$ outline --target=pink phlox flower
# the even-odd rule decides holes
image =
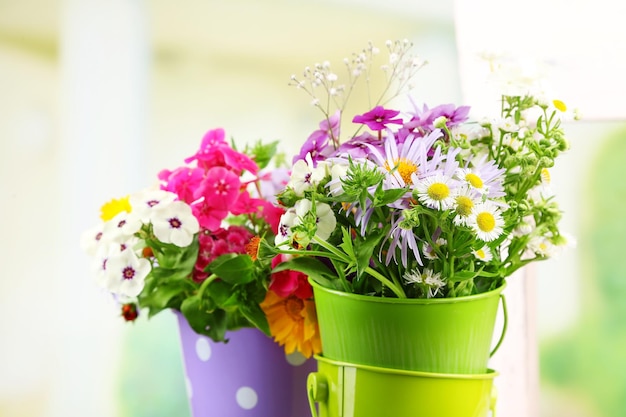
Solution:
[[[324,160],[335,148],[329,144],[329,140],[338,141],[340,130],[340,111],[336,111],[331,117],[320,122],[319,129],[313,132],[304,143],[300,150],[299,154],[294,156],[292,163],[293,164],[299,160],[305,160],[309,154],[310,155],[314,168],[319,160]]]
[[[261,215],[270,227],[273,233],[276,234],[278,233],[278,229],[282,215],[286,212],[284,209],[278,206],[267,201],[262,200],[264,201],[264,206]]]
[[[204,204],[212,208],[219,210],[228,210],[237,199],[240,193],[241,182],[239,176],[224,167],[211,167],[207,172],[205,177],[196,190],[194,194],[195,199],[204,198]]]
[[[218,209],[207,204],[205,200],[192,205],[192,213],[198,220],[200,227],[208,230],[213,231],[219,228],[223,220],[229,215],[229,211],[225,209]]]
[[[276,233],[280,222],[280,218],[285,210],[266,200],[258,198],[252,198],[246,190],[239,195],[239,197],[230,210],[232,214],[236,215],[247,214],[254,214],[257,218],[261,218],[268,224],[269,224],[273,232]]]
[[[276,272],[271,274],[269,289],[275,292],[280,297],[285,298],[293,295],[301,299],[308,299],[314,296],[311,285],[308,283],[306,275],[300,272],[289,270],[284,271]],[[272,268],[289,259],[287,255],[277,255],[272,261]]]
[[[240,193],[235,201],[230,208],[231,213],[235,215],[248,214],[253,214],[257,213],[262,210],[263,206],[260,199],[250,197],[249,191],[244,190],[244,191]]]
[[[400,112],[395,110],[385,109],[381,106],[376,106],[375,108],[361,115],[355,116],[352,121],[354,123],[366,124],[371,130],[380,131],[386,128],[388,124],[395,124],[402,125],[403,123],[401,118],[394,119]]]
[[[193,273],[193,279],[198,282],[203,281],[209,275],[205,271],[206,267],[218,257],[224,255],[232,253],[237,254],[246,254],[246,245],[252,237],[252,233],[245,228],[240,226],[232,226],[226,229],[220,228],[213,231],[205,230],[199,234],[199,251],[198,256]]]
[[[198,166],[206,170],[218,166],[227,168],[235,172],[239,175],[245,170],[255,174],[258,170],[258,166],[250,157],[231,148],[224,138],[224,129],[214,129],[206,133],[203,139],[200,147],[196,154],[183,160],[187,163],[197,161]]]
[[[196,199],[194,196],[195,190],[199,187],[204,175],[204,171],[200,168],[193,168],[184,166],[186,167],[179,167],[173,171],[165,170],[159,172],[158,177],[162,182],[161,189],[177,194],[179,199],[189,204],[193,203]]]
[[[218,148],[222,146],[228,146],[225,140],[225,131],[221,128],[210,130],[203,136],[200,147],[196,153],[192,156],[185,159],[185,163],[189,163],[195,160],[201,160],[205,159],[206,155],[209,154],[211,149]]]

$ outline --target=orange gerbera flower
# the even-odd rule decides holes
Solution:
[[[264,300],[260,305],[266,315],[270,328],[271,335],[278,344],[285,347],[285,353],[290,354],[296,350],[308,358],[321,352],[321,343],[314,301],[310,299],[301,299],[293,295],[283,298],[268,290]]]

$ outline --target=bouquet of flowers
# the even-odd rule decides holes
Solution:
[[[83,248],[95,258],[93,263],[97,282],[114,296],[121,306],[123,318],[132,321],[137,317],[140,308],[148,309],[150,317],[166,308],[180,311],[194,330],[217,341],[225,341],[226,331],[246,327],[256,327],[268,335],[274,322],[282,320],[289,333],[300,335],[300,339],[286,338],[284,344],[288,354],[296,348],[309,357],[315,344],[316,328],[304,320],[307,314],[298,314],[307,307],[295,301],[312,297],[305,288],[296,289],[284,284],[284,276],[303,280],[303,274],[291,272],[270,275],[271,262],[262,262],[255,257],[256,245],[261,237],[273,238],[284,210],[275,204],[275,195],[288,181],[288,171],[281,167],[281,157],[276,156],[277,143],[265,144],[260,142],[240,152],[226,141],[224,130],[215,128],[205,135],[198,151],[185,160],[185,164],[173,170],[163,170],[158,175],[159,185],[107,203],[102,207],[102,222],[83,236]],[[272,264],[281,262],[278,256]],[[273,169],[268,168],[273,161]]]
[[[371,71],[380,51],[371,44],[361,52],[345,60],[347,82],[342,84],[328,62],[306,68],[302,77],[291,76],[291,84],[307,93],[324,116],[319,128],[312,133],[294,158],[290,180],[277,198],[286,211],[281,218],[275,241],[266,240],[259,251],[269,256],[281,254],[289,258],[273,271],[296,270],[305,273],[322,286],[342,291],[377,296],[405,298],[457,297],[485,292],[499,287],[508,276],[528,263],[549,258],[568,242],[558,227],[561,212],[551,192],[549,171],[558,155],[568,148],[560,119],[567,109],[563,102],[525,93],[501,96],[501,116],[494,119],[469,120],[470,107],[448,104],[432,106],[414,104],[404,111],[389,108],[387,103],[409,87],[411,80],[425,62],[410,54],[411,43],[407,41],[387,42],[388,59],[381,68],[387,79],[379,99],[349,119],[357,130],[342,141],[344,110],[349,97],[361,80],[371,87]]]

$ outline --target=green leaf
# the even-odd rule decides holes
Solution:
[[[252,149],[247,152],[250,157],[254,160],[260,169],[265,168],[276,154],[279,141],[270,142],[272,143],[265,144],[261,141],[257,141]]]
[[[204,293],[208,293],[210,297],[215,303],[218,307],[225,309],[237,305],[238,298],[233,286],[223,281],[214,281],[209,285],[207,291]]]
[[[254,270],[254,264],[249,255],[239,255],[230,253],[216,258],[208,267],[209,270],[225,281],[232,284],[244,284],[252,281],[255,279]]]
[[[479,272],[465,271],[459,271],[461,272],[456,272],[453,277],[449,278],[448,277],[448,281],[455,282],[459,282],[469,280],[474,278],[479,275]]]
[[[188,298],[181,303],[181,311],[187,320],[190,326],[196,333],[206,335],[216,342],[224,341],[225,339],[227,316],[225,311],[220,309],[211,309],[209,303],[205,300],[196,295]]]
[[[296,257],[279,264],[271,271],[274,272],[278,272],[288,270],[292,270],[301,272],[311,277],[319,277],[323,278],[337,276],[325,264],[316,258],[302,257]]]
[[[375,231],[371,231],[364,240],[359,241],[355,249],[356,254],[357,266],[357,275],[361,276],[366,268],[368,267],[374,251],[376,247],[380,241],[384,236],[383,229],[378,229]]]
[[[183,298],[186,293],[185,288],[179,285],[175,282],[161,285],[149,292],[143,291],[139,297],[139,306],[150,308],[149,317],[153,316],[162,310],[171,307],[175,307],[173,301],[179,297]]]
[[[256,327],[268,336],[270,336],[270,331],[268,322],[264,312],[259,305],[255,304],[242,304],[239,310],[246,319]]]
[[[401,196],[405,194],[408,190],[407,188],[402,188],[398,189],[390,189],[386,190],[380,195],[376,192],[376,200],[374,203],[375,206],[383,206],[398,200]]]

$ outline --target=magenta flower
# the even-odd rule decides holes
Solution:
[[[325,159],[334,148],[334,147],[329,144],[329,139],[336,141],[338,141],[340,130],[340,111],[338,111],[327,120],[323,120],[319,125],[319,129],[313,132],[307,139],[301,148],[300,153],[293,158],[292,163],[293,165],[299,160],[305,160],[307,155],[310,155],[315,167],[317,162]]]
[[[186,164],[197,160],[198,166],[207,170],[217,166],[227,168],[239,174],[245,170],[255,174],[258,170],[258,166],[250,157],[231,148],[224,139],[224,129],[216,129],[208,131],[204,136],[199,150],[192,156],[185,159]]]
[[[447,120],[446,125],[449,127],[460,124],[468,119],[470,108],[469,106],[461,106],[457,107],[453,104],[443,104],[430,109],[425,104],[422,110],[416,109],[411,120],[404,125],[405,128],[412,130],[419,128],[425,129],[431,132],[434,128],[433,123],[438,117],[445,116]]]
[[[252,214],[259,213],[263,208],[263,199],[251,198],[248,191],[243,191],[238,197],[234,203],[230,208],[230,210],[234,215],[247,214]]]
[[[192,205],[192,212],[194,216],[198,219],[199,224],[201,228],[211,231],[217,230],[221,226],[221,222],[228,216],[229,212],[228,210],[218,209],[214,207],[209,206],[206,202],[203,202]]]
[[[385,129],[387,124],[397,124],[402,125],[403,122],[401,118],[396,119],[392,119],[401,112],[394,110],[389,110],[385,109],[381,106],[376,106],[375,108],[361,115],[355,116],[352,121],[354,123],[366,124],[371,130],[378,131]]]
[[[199,168],[190,168],[185,166],[177,168],[173,171],[163,170],[157,175],[159,179],[165,183],[161,185],[161,189],[177,194],[179,199],[189,204],[195,201],[194,193],[201,183],[203,176],[203,169]]]
[[[239,195],[241,183],[238,175],[223,167],[213,167],[207,171],[206,175],[196,190],[194,197],[197,199],[204,197],[204,203],[212,208],[220,210],[228,210],[232,204],[236,201]]]
[[[354,159],[365,158],[369,156],[371,146],[382,150],[383,146],[383,142],[379,139],[373,136],[368,131],[358,136],[352,138],[340,145],[338,149],[334,152],[332,156],[346,156],[348,155]]]
[[[252,237],[252,233],[248,231],[245,227],[237,226],[232,226],[227,229],[219,228],[211,232],[203,231],[199,234],[199,251],[198,256],[193,273],[193,279],[199,283],[208,277],[208,273],[204,271],[208,265],[219,256],[231,253],[242,254],[246,254],[246,245]]]

